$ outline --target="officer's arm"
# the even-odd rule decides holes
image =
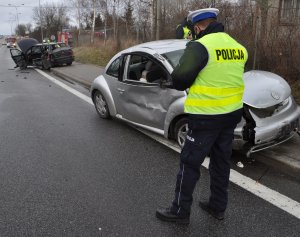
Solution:
[[[192,85],[196,78],[199,72],[206,66],[208,59],[208,53],[205,47],[201,44],[197,42],[189,42],[186,48],[184,53],[180,59],[179,64],[174,70],[172,74],[171,75],[173,82],[173,88],[179,90],[184,90],[188,88]]]

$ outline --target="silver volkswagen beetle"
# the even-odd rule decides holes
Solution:
[[[115,117],[132,124],[162,135],[169,139],[174,139],[182,147],[188,129],[186,116],[183,107],[188,91],[178,91],[168,87],[172,80],[170,75],[184,51],[187,40],[162,40],[140,44],[122,51],[115,55],[106,66],[105,72],[94,80],[91,87],[91,97],[95,105],[96,110],[100,117],[105,119]],[[300,109],[292,97],[290,87],[284,79],[277,75],[269,72],[255,70],[244,73],[245,91],[243,98],[244,106],[244,117],[235,130],[235,140],[242,142],[248,156],[252,153],[286,141],[298,132],[299,124]]]

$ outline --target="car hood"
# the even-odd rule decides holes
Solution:
[[[21,51],[25,53],[29,48],[39,43],[36,39],[32,38],[26,38],[28,39],[23,39],[18,42],[18,45],[21,50]]]
[[[243,102],[253,107],[258,108],[265,108],[273,106],[280,103],[289,97],[291,93],[290,87],[286,81],[281,77],[273,73],[269,72],[256,70],[245,72],[243,77],[245,84],[245,89],[243,97]]]

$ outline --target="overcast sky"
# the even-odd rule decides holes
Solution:
[[[39,0],[0,0],[0,34],[3,35],[7,35],[14,34],[16,25],[17,25],[17,19],[19,20],[19,24],[23,24],[32,23],[33,26],[34,24],[32,17],[33,15],[33,8],[39,6]],[[41,5],[46,3],[50,3],[65,2],[65,0],[40,0]],[[18,14],[18,19],[17,16],[17,12]],[[7,5],[10,4],[12,5]]]

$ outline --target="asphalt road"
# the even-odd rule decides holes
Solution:
[[[14,64],[9,57],[9,50],[1,46],[0,51],[0,213],[0,236],[181,236],[300,236],[300,220],[240,187],[231,183],[229,189],[229,205],[225,220],[220,222],[210,217],[197,207],[198,200],[208,198],[209,175],[206,169],[202,168],[202,176],[195,192],[190,226],[179,226],[161,222],[155,218],[156,207],[169,205],[173,195],[176,174],[178,167],[178,153],[155,141],[136,130],[116,120],[100,120],[92,106],[79,98],[68,92],[31,69],[22,72],[13,68]],[[256,165],[257,171],[243,170],[251,176],[255,176],[257,180],[299,202],[299,182],[268,167]],[[89,93],[77,85],[69,85],[83,93]]]

